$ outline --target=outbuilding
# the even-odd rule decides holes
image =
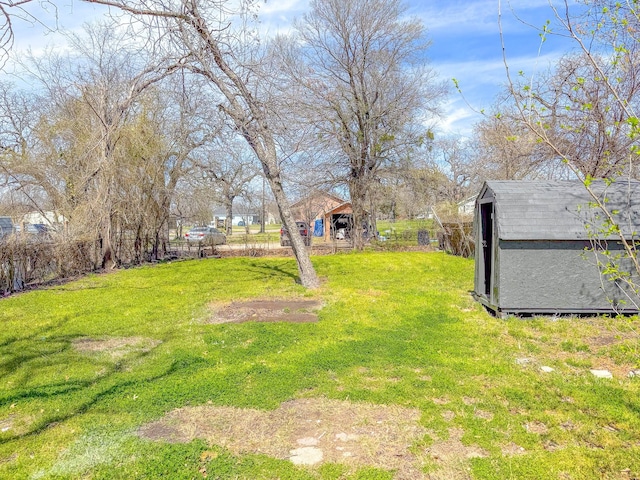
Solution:
[[[323,236],[325,241],[329,241],[350,236],[350,232],[353,225],[353,211],[351,203],[337,196],[327,192],[315,191],[292,205],[291,209],[296,219],[305,221],[311,225],[314,231],[314,236]]]
[[[596,207],[594,200],[582,182],[562,181],[489,181],[484,184],[476,201],[474,219],[474,235],[476,243],[474,297],[498,316],[513,314],[567,314],[638,313],[638,294],[634,292],[634,286],[639,284],[638,276],[624,252],[620,236],[610,229],[601,210]],[[625,239],[634,242],[640,241],[640,181],[620,180],[612,183],[601,181],[593,182],[590,187],[597,197],[606,203],[608,211],[613,213]],[[603,272],[603,266],[612,261],[619,264],[620,269],[630,273],[629,281],[612,277]]]

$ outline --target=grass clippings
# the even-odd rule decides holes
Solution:
[[[274,411],[265,411],[208,405],[176,409],[160,420],[143,426],[138,432],[141,437],[156,441],[169,442],[189,442],[195,439],[202,439],[212,444],[224,447],[237,454],[251,453],[268,455],[280,459],[288,459],[297,464],[318,464],[326,462],[339,463],[354,467],[368,466],[396,471],[395,479],[423,479],[418,459],[410,450],[411,446],[422,439],[427,431],[419,425],[420,413],[417,409],[410,409],[392,405],[386,406],[318,398],[309,398],[285,402]]]
[[[235,302],[221,308],[217,308],[213,316],[209,319],[207,323],[217,324],[224,323],[264,322],[312,323],[318,321],[318,315],[314,312],[322,307],[322,303],[316,300],[297,300],[280,299],[276,300],[253,300],[242,302]]]

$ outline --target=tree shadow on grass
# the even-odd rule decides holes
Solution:
[[[19,406],[20,402],[45,401],[67,406],[56,410],[55,413],[49,413],[34,421],[22,431],[11,434],[10,428],[0,439],[1,444],[37,434],[56,424],[88,411],[90,407],[102,399],[120,390],[138,384],[142,381],[152,382],[173,374],[180,368],[179,361],[175,360],[163,372],[141,379],[133,374],[134,378],[115,379],[116,374],[122,375],[128,365],[140,362],[154,350],[132,352],[125,359],[111,362],[103,358],[86,355],[76,352],[72,342],[79,336],[61,335],[47,337],[46,342],[34,347],[25,355],[22,348],[15,351],[0,350],[0,354],[7,359],[2,363],[5,369],[15,365],[22,371],[19,375],[19,379],[26,379],[39,374],[43,360],[49,366],[63,368],[74,361],[81,358],[83,365],[89,364],[93,365],[95,374],[87,375],[87,378],[68,381],[58,378],[25,388],[22,382],[16,382],[17,387],[5,390],[4,394],[0,394],[0,402],[5,405]]]
[[[266,274],[271,277],[286,277],[291,278],[299,284],[299,279],[297,269],[291,269],[290,266],[295,264],[295,262],[290,261],[286,264],[282,264],[277,265],[273,262],[257,263],[259,262],[251,262],[249,265],[254,269],[259,272]]]

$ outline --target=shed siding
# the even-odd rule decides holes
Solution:
[[[551,313],[556,312],[573,312],[604,311],[611,310],[611,300],[619,308],[636,308],[632,305],[621,303],[626,297],[619,287],[613,283],[601,277],[593,252],[583,250],[590,242],[576,241],[499,241],[499,270],[498,281],[499,299],[497,303],[501,311],[512,312],[543,311]],[[608,246],[613,252],[620,247],[616,244]]]

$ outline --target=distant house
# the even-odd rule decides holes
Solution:
[[[244,226],[251,225],[260,224],[260,214],[254,211],[243,210],[233,211],[232,224],[233,226],[244,225]],[[213,213],[214,222],[217,226],[220,222],[224,223],[227,217],[227,213],[224,207],[214,208]],[[267,224],[271,224],[275,223],[275,218],[270,212],[266,212],[266,217],[265,219]]]
[[[625,281],[610,280],[599,271],[597,259],[608,260],[601,252],[605,249],[615,255],[623,253],[620,237],[611,233],[602,222],[602,216],[593,205],[593,200],[581,182],[519,181],[490,181],[485,183],[476,201],[474,227],[476,250],[474,297],[499,316],[507,314],[526,314],[638,312],[638,297]],[[637,241],[640,230],[640,182],[619,181],[607,186],[602,182],[593,182],[592,187],[600,198],[605,199],[609,211],[614,212],[626,239]],[[632,272],[632,281],[636,282],[640,280],[629,264],[622,260],[622,267]]]
[[[473,215],[474,213],[476,200],[478,196],[477,194],[463,200],[457,204],[458,208],[458,213],[461,215]]]
[[[57,225],[64,225],[66,221],[65,217],[57,212],[53,211],[33,211],[24,215],[22,219],[22,223],[30,224],[34,225],[39,224],[43,224],[51,227]]]
[[[291,209],[296,220],[306,221],[311,224],[318,219],[324,219],[325,213],[332,210],[337,207],[346,203],[344,199],[330,193],[321,191],[315,191],[291,205]]]
[[[314,236],[322,237],[326,240],[335,239],[341,233],[347,235],[353,224],[353,211],[351,203],[337,196],[327,192],[315,191],[306,197],[293,204],[291,208],[296,220],[301,220],[310,224],[314,232]]]

